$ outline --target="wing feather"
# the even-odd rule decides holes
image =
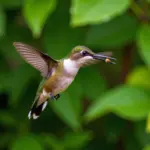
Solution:
[[[24,59],[26,62],[30,64],[35,68],[40,71],[43,77],[47,77],[48,73],[52,70],[50,70],[51,68],[49,67],[49,63],[54,64],[58,63],[57,62],[46,54],[43,53],[30,46],[26,44],[24,44],[20,42],[14,42],[13,45],[14,45],[16,49]],[[51,67],[53,66],[52,64]]]

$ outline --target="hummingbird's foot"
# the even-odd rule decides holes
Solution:
[[[60,96],[60,94],[58,94],[54,96],[55,100],[57,100]]]
[[[51,92],[50,95],[50,100],[55,100],[54,96]]]
[[[61,96],[58,94],[54,96],[51,92],[50,97],[50,99],[52,100],[56,100]]]

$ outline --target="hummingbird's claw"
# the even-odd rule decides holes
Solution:
[[[50,100],[57,100],[60,96],[60,94],[55,95],[55,97],[51,92],[50,96]]]
[[[60,94],[58,94],[54,96],[55,100],[57,100],[60,96]]]

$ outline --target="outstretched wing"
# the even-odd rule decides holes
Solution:
[[[57,61],[53,59],[49,56],[48,55],[43,53],[28,45],[20,42],[14,42],[13,45],[14,45],[16,49],[25,60],[26,62],[30,64],[35,68],[40,71],[42,76],[44,77],[48,77],[48,76],[54,66],[55,67],[57,65]]]

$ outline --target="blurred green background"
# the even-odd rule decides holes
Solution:
[[[0,131],[0,150],[73,150],[71,149],[83,150],[150,150],[150,117],[148,117],[150,112],[150,72],[149,68],[150,62],[150,0],[0,0]],[[49,103],[49,107],[44,111],[38,120],[28,120],[27,115],[35,95],[39,83],[42,78],[39,72],[26,63],[18,54],[12,45],[15,41],[29,44],[47,53],[54,58],[58,59],[67,55],[75,45],[83,45],[87,46],[96,52],[105,51],[113,51],[113,56],[117,58],[117,64],[113,65],[102,63],[81,69],[75,80],[66,92],[62,93],[60,99]]]

